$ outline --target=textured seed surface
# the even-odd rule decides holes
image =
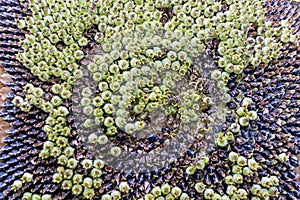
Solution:
[[[167,127],[160,133],[169,137],[154,136],[146,132],[146,139],[134,140],[130,134],[136,125],[129,124],[120,130],[121,126],[114,124],[117,119],[110,115],[113,109],[113,101],[107,102],[112,97],[117,98],[114,92],[104,92],[99,96],[104,102],[103,111],[105,118],[100,124],[107,131],[101,137],[101,144],[94,135],[86,131],[86,137],[79,137],[77,130],[78,123],[82,123],[86,129],[92,125],[91,121],[75,121],[74,116],[69,115],[72,103],[68,87],[74,87],[69,77],[80,77],[74,91],[78,99],[74,99],[79,111],[83,108],[85,115],[91,115],[89,101],[80,100],[91,96],[90,91],[97,90],[98,84],[85,84],[92,76],[95,80],[98,75],[92,67],[75,73],[71,65],[66,67],[66,62],[81,65],[91,64],[88,59],[82,60],[82,54],[111,52],[109,44],[103,44],[98,31],[103,32],[102,26],[115,23],[123,24],[122,18],[110,23],[114,18],[111,13],[106,24],[89,24],[92,20],[88,19],[82,20],[86,15],[79,16],[76,12],[71,13],[78,18],[70,18],[69,8],[74,7],[71,0],[66,4],[51,5],[53,10],[66,6],[60,13],[71,23],[75,20],[81,22],[73,25],[79,30],[86,28],[84,35],[70,31],[73,37],[66,37],[56,45],[56,54],[48,57],[58,58],[59,64],[42,57],[47,63],[51,63],[52,72],[45,70],[39,62],[39,67],[32,67],[38,58],[28,49],[18,43],[34,33],[37,27],[30,25],[24,30],[18,29],[14,19],[32,15],[30,11],[42,9],[41,14],[50,15],[46,7],[35,7],[47,1],[19,3],[19,1],[0,1],[1,16],[0,27],[0,89],[2,110],[0,124],[0,134],[5,144],[0,153],[0,176],[0,199],[21,199],[32,195],[34,199],[85,199],[109,199],[113,198],[130,199],[216,199],[248,199],[252,197],[266,199],[300,199],[300,186],[295,170],[299,165],[296,156],[300,151],[299,129],[300,121],[299,32],[299,18],[300,4],[295,1],[267,1],[260,4],[260,1],[248,1],[261,8],[256,9],[252,4],[236,16],[232,14],[232,10],[238,9],[234,1],[199,1],[199,8],[203,9],[204,20],[200,19],[197,23],[203,23],[206,33],[199,31],[197,35],[205,46],[205,50],[215,63],[221,64],[220,59],[226,60],[226,67],[220,65],[211,78],[219,81],[216,87],[225,89],[230,96],[225,97],[224,109],[226,121],[213,136],[205,142],[214,144],[205,157],[194,152],[203,144],[201,140],[172,163],[166,163],[164,167],[142,173],[133,169],[124,169],[125,164],[120,162],[117,168],[104,164],[103,160],[95,158],[93,152],[100,144],[102,152],[107,152],[118,158],[121,148],[129,151],[144,152],[150,151],[174,136]],[[184,14],[178,14],[178,7],[167,6],[162,9],[157,0],[156,5],[161,16],[155,20],[167,26],[174,17],[183,17],[184,25],[189,26],[189,18]],[[107,73],[100,71],[105,80],[108,85],[107,91],[118,90],[118,70],[112,64]],[[216,90],[203,80],[196,84],[203,93],[203,106],[213,102],[206,96]],[[226,13],[225,27],[217,26],[220,22],[214,18],[215,13]],[[248,11],[247,20],[252,21],[246,31],[236,32],[240,24],[247,26],[242,18]],[[75,60],[65,58],[63,54],[69,54],[62,49],[71,47],[76,53]],[[237,48],[230,47],[234,39],[238,39],[240,34],[247,38],[247,44],[237,41]],[[196,15],[197,10],[190,9],[190,4],[180,5],[186,14]],[[16,58],[18,51],[33,56],[20,62]],[[87,10],[85,6],[77,8],[82,12],[93,15],[96,4],[90,5],[92,10]],[[123,1],[116,1],[115,6],[118,13],[123,9]],[[227,29],[227,35],[213,35],[218,27],[223,31]],[[140,114],[140,107],[134,107],[130,117]],[[51,99],[58,95],[61,101],[56,107]],[[18,98],[25,99],[28,103],[18,107]],[[112,141],[119,148],[109,148],[106,141]],[[102,17],[115,10],[111,8],[108,13],[101,6]],[[52,23],[51,16],[44,17],[47,25]],[[42,40],[41,47],[51,44],[46,40]],[[49,37],[47,28],[42,30],[45,37]],[[170,59],[164,59],[163,64],[171,63]],[[43,22],[31,22],[43,27]],[[187,76],[192,81],[200,77]],[[135,4],[138,13],[143,9]],[[119,115],[130,116],[121,110]],[[263,10],[261,14],[253,15],[258,10]],[[29,48],[34,48],[34,44],[28,42]],[[147,9],[151,11],[151,4],[147,4]],[[142,54],[151,57],[149,51]],[[129,65],[136,64],[133,58]],[[210,4],[220,6],[214,9]],[[171,99],[176,106],[177,99]],[[143,102],[143,98],[138,97],[139,102]],[[206,132],[204,127],[198,131]],[[106,36],[110,34],[108,26]],[[162,49],[162,55],[168,49]],[[167,155],[162,155],[162,159],[166,159]],[[133,158],[130,162],[139,162]],[[217,28],[210,30],[210,25]],[[117,50],[117,43],[112,44]],[[116,56],[113,51],[109,56]],[[150,85],[144,92],[149,92]],[[234,19],[236,23],[227,22]],[[106,41],[111,42],[109,35]],[[258,20],[261,15],[263,22]],[[174,43],[174,48],[180,48]],[[140,91],[136,96],[142,96]],[[185,35],[191,34],[186,30]],[[185,30],[183,24],[180,29]],[[71,46],[72,42],[78,46]],[[151,98],[156,99],[153,93]]]

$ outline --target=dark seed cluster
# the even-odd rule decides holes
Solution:
[[[26,1],[6,0],[0,2],[0,63],[11,76],[13,82],[5,83],[12,89],[2,107],[1,117],[12,125],[0,154],[0,199],[44,200],[57,199],[96,199],[107,200],[130,199],[146,200],[201,199],[225,200],[230,199],[300,199],[300,187],[295,169],[299,164],[296,156],[299,152],[300,113],[299,42],[300,4],[294,1],[224,0],[115,0],[32,0]],[[175,140],[182,144],[186,142],[180,131],[194,138],[194,142],[186,146],[186,150],[170,162],[165,162],[159,167],[154,161],[166,161],[174,151],[162,152],[159,158],[154,156],[150,162],[144,161],[137,156],[159,149]],[[212,58],[210,64],[200,63],[200,54]],[[209,71],[196,71],[201,65],[216,66]],[[156,124],[162,124],[159,130],[149,130],[150,120]],[[150,115],[155,109],[161,114],[152,119]],[[136,168],[126,167],[135,162],[139,164]],[[217,128],[210,126],[220,121]],[[113,158],[111,162],[103,154]],[[120,163],[115,166],[116,159]]]

